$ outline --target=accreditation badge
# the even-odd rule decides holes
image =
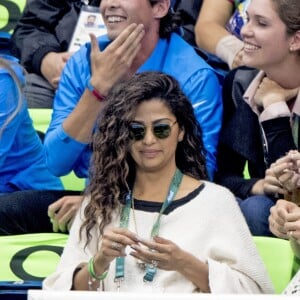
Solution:
[[[73,52],[77,51],[82,45],[90,41],[89,33],[94,33],[97,37],[106,34],[107,32],[103,19],[98,7],[95,6],[83,5],[81,9],[77,23],[70,43],[68,51]]]

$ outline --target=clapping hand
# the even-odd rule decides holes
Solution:
[[[278,200],[275,205],[271,208],[270,212],[269,221],[270,230],[275,236],[286,239],[293,239],[300,243],[300,208],[296,204],[289,201],[283,200]]]
[[[299,170],[300,162],[300,153],[292,149],[287,155],[279,159],[274,163],[271,166],[266,172],[264,187],[266,193],[276,193],[283,194],[287,193],[292,192],[300,187],[300,174]]]

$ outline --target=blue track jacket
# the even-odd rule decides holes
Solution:
[[[0,68],[0,129],[2,129],[0,140],[0,193],[8,193],[21,190],[62,190],[63,188],[60,179],[52,175],[46,166],[42,143],[34,128],[27,109],[26,101],[24,100],[21,108],[15,117],[5,126],[7,118],[17,109],[18,95],[16,84],[9,73],[5,68]],[[19,64],[13,63],[12,67],[21,81],[25,81]]]

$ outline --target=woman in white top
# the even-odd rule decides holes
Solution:
[[[90,183],[88,193],[74,221],[69,238],[56,272],[45,280],[43,285],[45,289],[69,290],[89,290],[139,292],[182,292],[186,293],[199,292],[224,293],[272,293],[272,287],[263,264],[254,244],[250,233],[233,195],[226,189],[206,180],[205,157],[200,128],[195,118],[192,105],[173,78],[162,73],[148,72],[137,75],[125,83],[121,83],[111,90],[106,99],[106,106],[93,138],[93,154]]]

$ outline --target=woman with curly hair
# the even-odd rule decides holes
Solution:
[[[249,231],[233,195],[226,189],[208,181],[206,172],[201,130],[196,120],[191,103],[181,90],[177,81],[167,74],[154,72],[136,74],[128,81],[115,86],[109,93],[106,106],[102,114],[93,137],[93,151],[88,192],[74,221],[67,244],[56,272],[44,281],[44,289],[117,291],[136,292],[180,292],[184,293],[201,292],[224,293],[270,293],[272,288],[265,269],[256,249]]]

